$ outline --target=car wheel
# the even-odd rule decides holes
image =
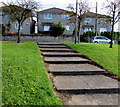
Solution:
[[[94,43],[98,43],[96,40]]]

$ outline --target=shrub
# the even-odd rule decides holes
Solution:
[[[39,35],[40,34],[50,35],[50,31],[38,31]]]
[[[91,37],[95,36],[95,32],[93,31],[88,31],[84,32],[83,36],[87,36]],[[99,32],[97,32],[97,35],[99,35]]]
[[[61,23],[57,23],[59,24],[55,24],[50,27],[50,31],[51,35],[56,36],[62,35],[64,33],[65,29],[65,27],[63,27]]]
[[[114,39],[116,40],[120,40],[120,32],[114,32]]]
[[[103,31],[105,32],[101,32],[101,36],[104,36],[110,39],[111,39],[111,31]],[[120,36],[120,32],[114,32],[114,34],[113,39],[118,40],[119,40]]]

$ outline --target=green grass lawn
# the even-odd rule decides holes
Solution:
[[[62,105],[61,101],[59,101],[57,97],[53,91],[50,80],[49,81],[48,76],[43,65],[43,61],[41,57],[40,56],[39,50],[36,43],[34,42],[17,43],[13,42],[3,42],[2,45],[2,88],[2,101],[3,105]]]
[[[89,58],[103,67],[114,74],[118,75],[119,77],[120,75],[120,70],[118,73],[118,45],[116,44],[113,45],[113,48],[109,48],[109,44],[103,44],[87,43],[82,43],[78,44],[68,43],[63,43],[66,45],[79,52]]]

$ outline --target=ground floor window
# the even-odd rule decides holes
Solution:
[[[100,28],[100,33],[106,31],[107,31],[106,28]]]
[[[50,30],[50,26],[44,26],[44,31],[49,31]]]
[[[85,32],[88,31],[92,31],[94,29],[92,28],[83,28],[84,33]]]
[[[67,29],[65,30],[69,31],[70,30],[70,26],[66,25],[63,26]]]

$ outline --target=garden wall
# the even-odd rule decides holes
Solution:
[[[41,35],[39,36],[21,36],[21,41],[30,41],[43,42],[73,42],[73,38],[74,40],[73,36],[56,36],[58,37],[50,36]],[[2,36],[2,40],[5,41],[17,41],[17,37],[15,36]]]

